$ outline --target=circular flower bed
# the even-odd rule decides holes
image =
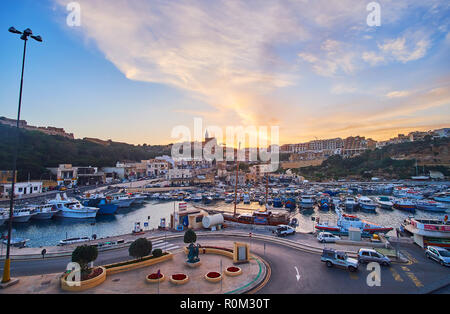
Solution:
[[[165,278],[164,274],[160,273],[159,275],[156,273],[152,273],[146,277],[146,281],[149,283],[160,283],[164,281],[165,279]]]
[[[60,280],[61,284],[61,288],[66,291],[75,292],[84,291],[99,285],[105,281],[106,277],[106,269],[102,267],[96,267],[88,274],[83,274],[80,279],[81,279],[77,285],[73,280],[75,279],[74,275],[68,272],[63,275]]]
[[[205,275],[205,279],[210,282],[220,282],[222,279],[222,277],[220,273],[216,272],[210,272]]]
[[[175,274],[170,277],[170,281],[175,284],[181,285],[187,283],[189,281],[189,277],[187,275],[183,274]]]
[[[238,276],[242,274],[242,269],[238,267],[232,266],[230,267],[229,267],[225,270],[225,274],[232,277],[234,276]]]

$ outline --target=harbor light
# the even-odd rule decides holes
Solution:
[[[21,35],[20,39],[24,41],[23,59],[22,66],[21,79],[19,97],[18,112],[16,124],[16,134],[14,154],[13,163],[13,168],[10,201],[10,206],[8,226],[7,248],[6,253],[3,274],[2,283],[7,284],[11,281],[10,274],[10,252],[11,240],[12,226],[13,214],[14,202],[15,180],[17,169],[18,143],[20,123],[19,125],[22,97],[23,83],[24,69],[25,65],[26,49],[28,37],[30,37],[38,42],[42,42],[42,37],[38,35],[39,36],[34,36],[32,30],[28,28],[21,32],[14,28],[15,27],[10,27],[8,31],[11,33]]]

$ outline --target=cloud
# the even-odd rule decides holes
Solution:
[[[335,79],[355,75],[372,66],[394,63],[404,64],[426,57],[434,42],[433,33],[420,19],[415,19],[412,27],[409,18],[419,9],[429,5],[420,0],[381,0],[383,32],[368,27],[366,23],[367,11],[365,2],[356,0],[250,0],[240,1],[218,0],[180,0],[176,1],[156,0],[78,0],[82,10],[82,31],[85,37],[94,42],[107,59],[130,80],[162,84],[179,89],[188,97],[210,106],[211,110],[200,111],[189,108],[176,108],[177,112],[204,116],[219,124],[266,124],[277,123],[293,134],[313,134],[308,128],[317,128],[317,121],[305,119],[305,112],[316,118],[318,109],[334,102],[335,95],[355,94],[358,89]],[[349,128],[349,117],[370,115],[377,104],[360,102],[368,106],[352,104],[356,109],[337,103],[335,111],[318,113],[330,117],[326,130]],[[318,93],[313,97],[295,91],[310,85],[317,75],[325,77],[329,90]],[[387,93],[385,89],[380,95],[387,95],[382,100],[394,102],[411,95],[396,91]],[[432,9],[431,14],[443,15],[442,7]],[[64,9],[69,0],[54,0]],[[358,86],[383,84],[383,79]],[[321,98],[324,93],[319,105],[314,98]],[[436,1],[445,4],[447,0]]]
[[[393,91],[386,94],[386,97],[391,98],[396,98],[405,97],[411,94],[410,93],[409,91]]]

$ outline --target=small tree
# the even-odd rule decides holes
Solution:
[[[129,248],[129,255],[133,257],[141,259],[146,256],[150,254],[152,250],[152,245],[151,241],[150,241],[145,238],[139,238],[132,243]]]
[[[189,229],[185,232],[184,237],[184,243],[192,243],[196,242],[197,238],[197,236],[195,232],[191,229]]]
[[[72,256],[72,262],[75,262],[79,264],[81,269],[82,273],[86,274],[89,270],[89,263],[94,261],[97,259],[98,255],[98,250],[96,246],[84,245],[83,246],[79,246],[73,251]]]
[[[162,250],[158,248],[154,250],[153,249],[152,255],[155,257],[161,257],[163,254]]]

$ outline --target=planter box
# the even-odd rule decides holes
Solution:
[[[229,267],[225,270],[225,274],[228,276],[233,277],[238,276],[242,274],[242,269],[238,267]],[[235,268],[239,270],[236,271],[231,271],[227,270],[230,268]]]
[[[222,255],[228,257],[232,259],[234,258],[234,256],[233,252],[228,251],[224,249],[212,248],[199,248],[199,254],[213,254]],[[184,250],[185,254],[188,254],[189,252],[188,248],[185,247]]]
[[[170,280],[173,284],[180,285],[186,284],[189,280],[189,278],[186,274],[186,277],[184,279],[178,280],[173,278],[173,276],[170,277]]]
[[[150,277],[148,276],[146,277],[146,281],[149,283],[158,283],[158,282],[160,283],[164,281],[165,279],[164,273],[163,275],[161,272],[162,277],[155,279],[148,278]]]
[[[83,281],[81,281],[79,285],[71,285],[71,282],[67,282],[66,279],[70,273],[66,274],[62,277],[60,281],[62,290],[72,292],[77,292],[84,291],[97,286],[104,282],[106,278],[107,272],[105,268],[100,266],[102,270],[101,274],[94,278]]]
[[[216,283],[221,281],[222,279],[222,275],[221,277],[220,273],[218,277],[208,277],[208,275],[209,273],[205,275],[205,279],[210,282],[212,283]]]
[[[122,272],[141,268],[149,266],[166,261],[170,259],[173,259],[173,254],[171,253],[167,253],[166,255],[156,258],[145,260],[141,262],[137,262],[125,265],[119,266],[113,266],[118,264],[120,265],[121,263],[112,264],[106,265],[103,267],[107,267],[106,271],[108,275],[114,274]]]

